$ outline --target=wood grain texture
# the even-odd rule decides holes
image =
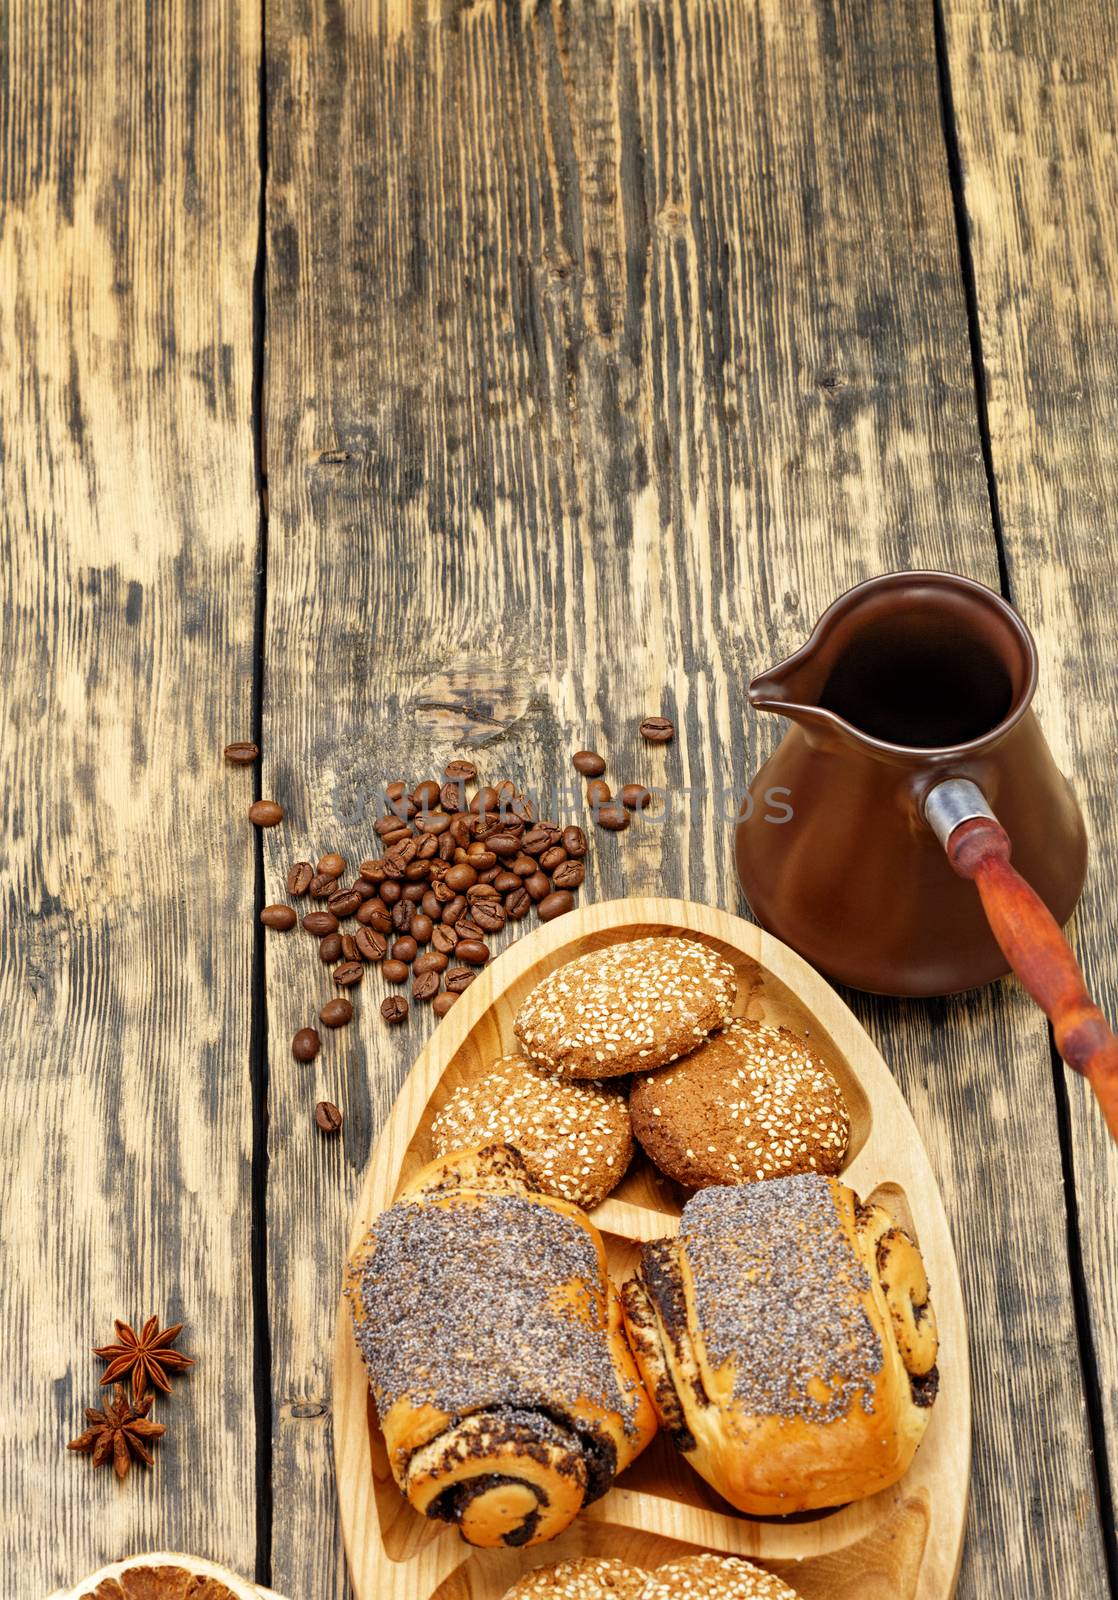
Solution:
[[[744,711],[748,675],[800,644],[817,612],[845,586],[888,567],[940,565],[997,583],[936,82],[932,9],[909,0],[891,6],[627,0],[542,4],[274,0],[268,7],[269,145],[267,422],[271,516],[268,581],[265,781],[289,807],[289,825],[268,837],[269,895],[292,857],[335,846],[359,860],[371,843],[371,797],[384,779],[422,776],[466,743],[487,766],[546,792],[569,781],[568,752],[599,743],[617,780],[671,785],[670,820],[596,842],[587,894],[666,891],[736,907],[726,789],[744,783],[779,735]],[[1022,997],[1007,987],[937,1006],[855,1003],[906,1092],[943,1188],[961,1260],[976,1374],[976,1470],[961,1595],[1101,1593],[1105,1581],[1067,1269],[1064,1198],[1045,1029]],[[364,982],[358,1023],[329,1042],[310,1072],[290,1061],[289,1039],[327,992],[311,953],[294,938],[271,945],[271,1291],[275,1364],[275,1583],[293,1593],[344,1594],[329,1477],[329,1326],[348,1215],[370,1143],[429,1024],[388,1034],[375,1014],[379,979]],[[309,1109],[327,1091],[348,1113],[341,1144],[315,1139]],[[635,723],[652,711],[675,717],[682,736],[659,752],[641,747]]]
[[[518,1551],[470,1550],[451,1529],[437,1530],[403,1500],[389,1470],[384,1438],[372,1415],[366,1371],[353,1336],[350,1303],[339,1300],[335,1366],[336,1461],[345,1541],[356,1600],[500,1600],[511,1583],[531,1566],[576,1555],[612,1553],[616,1540],[629,1538],[629,1559],[651,1568],[672,1557],[674,1544],[760,1559],[786,1573],[806,1599],[866,1600],[871,1571],[891,1600],[949,1600],[954,1593],[968,1496],[971,1422],[967,1336],[958,1271],[940,1195],[925,1151],[891,1073],[849,1009],[811,966],[755,925],[707,906],[659,897],[634,897],[586,906],[521,939],[470,988],[410,1071],[380,1137],[363,1183],[347,1245],[351,1255],[399,1193],[435,1157],[430,1124],[456,1088],[485,1074],[494,1060],[516,1048],[513,1021],[532,988],[566,962],[621,941],[681,933],[713,947],[734,969],[739,987],[733,1012],[808,1037],[841,1085],[852,1117],[849,1157],[840,1176],[863,1198],[878,1203],[917,1237],[930,1278],[936,1283],[935,1314],[940,1336],[939,1391],[931,1421],[914,1461],[899,1484],[827,1516],[769,1522],[734,1515],[681,1460],[663,1434],[554,1544]],[[678,1229],[678,1209],[665,1204],[650,1163],[640,1155],[620,1186],[589,1214],[604,1236],[611,1277],[619,1285],[632,1275],[641,1239],[665,1237]]]
[[[251,294],[256,195],[254,19],[234,5],[177,0],[46,6],[18,1],[3,7],[5,89],[0,96],[0,406],[3,476],[4,919],[0,958],[0,1159],[4,1193],[3,1316],[12,1359],[0,1410],[0,1567],[5,1595],[33,1600],[130,1549],[179,1546],[251,1571],[254,1558],[254,1437],[249,1235],[249,1039],[254,847],[244,817],[252,775],[223,771],[221,745],[250,727],[256,515],[250,416]],[[100,1370],[89,1346],[112,1340],[114,1316],[135,1322],[151,1313],[187,1323],[182,1343],[198,1365],[155,1412],[169,1427],[151,1474],[137,1466],[124,1485],[64,1448],[97,1398]]]
[[[948,0],[945,12],[988,393],[991,445],[1012,595],[1036,634],[1042,666],[1037,705],[1057,760],[1071,778],[1086,814],[1092,852],[1088,883],[1070,933],[1093,993],[1113,1022],[1118,1016],[1118,942],[1115,935],[1113,863],[1118,837],[1114,774],[1118,727],[1115,693],[1114,619],[1118,601],[1112,517],[1118,485],[1118,312],[1113,293],[1118,254],[1118,23],[1114,9],[1079,0],[1053,8]],[[1118,1156],[1087,1088],[1069,1075],[1067,1089],[1079,1230],[1111,1471],[1118,1465],[1118,1226],[1111,1196],[1118,1181]]]

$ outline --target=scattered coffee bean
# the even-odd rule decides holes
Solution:
[[[484,932],[471,916],[462,917],[456,926],[460,944],[465,940],[471,940],[484,941]]]
[[[486,964],[490,956],[488,946],[480,940],[474,939],[460,939],[455,952],[457,959],[472,966],[481,966]]]
[[[366,902],[358,911],[356,920],[361,926],[365,926],[381,934],[387,934],[391,929],[391,917],[388,908],[384,906],[382,901],[378,900]]]
[[[253,803],[248,810],[248,815],[251,822],[259,828],[277,826],[284,818],[283,808],[276,801],[262,799]]]
[[[316,1106],[314,1116],[317,1127],[326,1135],[335,1136],[340,1132],[343,1121],[343,1115],[337,1106],[329,1102],[321,1101]]]
[[[440,784],[435,779],[427,779],[416,786],[411,795],[412,801],[421,809],[430,810],[439,805],[441,788]]]
[[[537,914],[542,922],[547,922],[573,909],[575,903],[574,897],[570,891],[565,889],[559,889],[545,896],[537,905]]]
[[[449,829],[451,818],[441,812],[432,813],[423,813],[415,819],[415,826],[420,832],[437,837],[445,833]]]
[[[407,784],[401,780],[396,780],[385,785],[385,795],[389,802],[394,803],[403,799],[407,792]]]
[[[524,834],[521,842],[523,852],[530,856],[537,856],[555,842],[558,832],[543,826],[537,825]]]
[[[440,990],[440,974],[436,971],[432,970],[423,973],[416,978],[412,986],[412,996],[414,1000],[422,1002],[433,1000]]]
[[[435,950],[431,950],[418,955],[414,961],[412,969],[415,976],[419,976],[426,972],[440,973],[446,970],[449,963],[448,955]]]
[[[505,925],[506,917],[505,909],[499,900],[482,900],[473,906],[472,919],[486,934],[497,932]]]
[[[440,923],[435,926],[432,935],[432,943],[435,951],[448,954],[455,949],[458,939],[457,931],[452,927]]]
[[[350,987],[360,983],[363,976],[363,964],[359,961],[348,961],[335,968],[332,975],[335,983],[342,987]]]
[[[341,935],[342,956],[344,962],[352,962],[359,959],[360,955],[355,938],[350,934]]]
[[[444,906],[443,915],[443,923],[448,926],[454,927],[465,912],[467,903],[463,895],[455,895],[453,899]]]
[[[319,944],[319,958],[323,963],[332,965],[342,959],[343,951],[343,941],[340,933],[331,933],[321,938]]]
[[[336,932],[339,926],[337,917],[329,911],[307,913],[302,920],[302,927],[311,935],[319,937]]]
[[[593,809],[612,801],[612,792],[608,784],[601,780],[592,780],[587,786],[587,800]]]
[[[625,784],[620,792],[619,797],[622,804],[631,811],[642,810],[648,807],[652,798],[650,791],[643,785],[636,783]]]
[[[376,896],[377,889],[375,884],[362,878],[357,878],[352,887],[352,892],[358,895],[362,903]]]
[[[550,892],[551,884],[546,874],[541,871],[537,871],[523,880],[523,887],[533,901],[539,902]]]
[[[380,887],[380,898],[386,905],[391,907],[400,900],[403,892],[401,885],[396,881],[388,878]]]
[[[306,894],[315,875],[314,870],[309,862],[295,862],[287,874],[286,884],[287,892],[294,896],[301,896]]]
[[[414,915],[414,903],[406,898],[400,898],[392,908],[391,918],[393,929],[398,933],[407,933]]]
[[[402,898],[412,906],[412,915],[416,914],[416,908],[422,899],[425,892],[424,884],[420,882],[405,884]]]
[[[567,860],[567,853],[561,845],[553,845],[541,854],[539,858],[539,866],[542,871],[550,873]]]
[[[410,930],[411,936],[420,944],[427,944],[432,937],[434,926],[432,919],[421,910],[413,915]]]
[[[316,872],[309,883],[307,892],[312,899],[321,900],[326,899],[336,891],[337,883],[336,877]]]
[[[523,878],[538,870],[536,860],[525,853],[521,853],[510,863],[510,870],[519,877]]]
[[[293,908],[285,904],[273,904],[262,908],[259,921],[267,927],[277,931],[287,931],[294,927],[297,920],[297,915]]]
[[[444,777],[449,780],[459,780],[465,782],[470,782],[477,778],[477,770],[475,765],[467,760],[456,758],[448,762],[444,768]]]
[[[623,831],[630,826],[630,814],[619,801],[611,801],[598,807],[595,813],[595,819],[599,826],[608,831]]]
[[[505,909],[506,917],[514,921],[522,920],[528,913],[532,904],[531,896],[522,886],[519,890],[510,892],[505,899]]]
[[[477,870],[468,860],[452,866],[448,871],[444,880],[448,887],[457,894],[466,891],[477,882]]]
[[[479,788],[469,803],[469,811],[480,817],[491,817],[499,810],[499,797],[496,789],[490,786],[484,786]]]
[[[385,1022],[393,1025],[402,1023],[408,1016],[409,1009],[407,1000],[403,996],[392,995],[387,997],[381,1002],[380,1011],[381,1015]]]
[[[575,753],[571,760],[576,771],[583,776],[590,778],[600,777],[606,769],[606,762],[602,756],[595,751],[583,750]]]
[[[381,972],[387,981],[398,984],[406,982],[409,975],[410,969],[405,962],[394,959],[386,959],[381,966]]]
[[[519,876],[509,870],[501,869],[492,880],[494,888],[502,895],[517,889],[521,886]]]
[[[454,993],[443,992],[437,995],[432,1002],[432,1011],[440,1018],[444,1017],[457,1001],[458,996]]]
[[[387,942],[382,932],[376,931],[368,927],[360,927],[354,937],[358,954],[362,960],[372,963],[383,961],[387,951]]]
[[[297,1062],[308,1063],[314,1059],[320,1048],[320,1037],[315,1029],[307,1027],[296,1031],[292,1041],[292,1053]]]
[[[259,757],[259,748],[253,741],[236,741],[224,746],[224,759],[231,764],[240,766],[252,764]]]
[[[353,1015],[353,1006],[348,1000],[340,997],[327,1001],[320,1009],[318,1015],[321,1022],[331,1028],[337,1028],[349,1023]]]
[[[643,720],[638,727],[641,737],[650,743],[661,744],[668,743],[674,738],[675,732],[674,724],[668,719],[661,717],[650,717]]]
[[[568,890],[578,888],[583,883],[585,876],[585,867],[581,861],[573,860],[568,860],[558,866],[552,875],[552,881],[555,888]]]
[[[345,857],[335,852],[330,852],[323,855],[317,863],[317,873],[337,878],[344,872],[346,865]]]
[[[568,856],[575,859],[581,859],[585,857],[588,847],[586,835],[581,828],[575,825],[571,825],[564,828],[560,836],[560,841]]]
[[[415,938],[410,935],[405,935],[396,939],[391,946],[391,955],[393,960],[409,963],[416,957],[418,947]]]
[[[512,834],[494,834],[487,842],[490,851],[498,858],[513,856],[519,853],[520,846],[518,838]]]
[[[474,980],[477,975],[476,971],[466,967],[453,967],[446,972],[444,981],[447,991],[456,994],[463,992]]]
[[[361,896],[352,889],[338,891],[328,898],[328,907],[338,918],[346,918],[354,915],[362,903]]]
[[[467,891],[467,900],[471,907],[487,900],[494,900],[499,898],[498,892],[491,881],[480,881]]]

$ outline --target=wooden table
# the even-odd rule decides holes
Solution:
[[[1002,589],[1031,621],[1043,656],[1038,711],[1090,817],[1093,869],[1072,933],[1099,999],[1118,1013],[1114,907],[1118,440],[1118,12],[1096,0],[614,0],[263,0],[7,0],[7,88],[0,146],[7,917],[2,942],[5,1391],[0,1442],[5,1590],[27,1600],[130,1549],[176,1546],[223,1559],[297,1600],[347,1595],[330,1461],[330,1339],[346,1223],[373,1137],[431,1020],[389,1034],[367,979],[357,1021],[303,1068],[289,1045],[329,987],[301,933],[263,938],[255,908],[280,894],[288,860],[334,847],[360,859],[382,780],[424,774],[461,749],[535,787],[565,780],[572,749],[600,743],[618,770],[644,776],[635,721],[662,710],[681,725],[665,771],[694,794],[690,817],[597,842],[587,894],[663,891],[740,907],[718,791],[753,772],[780,730],[745,710],[749,674],[797,645],[824,604],[854,581],[897,566],[951,567]],[[853,1001],[896,1072],[936,1166],[955,1233],[971,1319],[976,1413],[972,1518],[959,1595],[1094,1599],[1118,1579],[1111,1458],[1118,1435],[1118,1163],[1087,1092],[1054,1063],[1044,1023],[1012,983],[933,1005]],[[197,1368],[159,1413],[170,1428],[154,1469],[120,1484],[64,1450],[98,1381],[90,1346],[151,1312],[185,1323]],[[282,799],[287,823],[257,836],[244,813],[257,793]],[[226,769],[222,744],[259,734],[262,771]],[[347,1113],[340,1142],[316,1134],[310,1110],[325,1095]]]

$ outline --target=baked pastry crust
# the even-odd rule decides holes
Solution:
[[[644,1570],[612,1558],[585,1557],[567,1560],[535,1569],[527,1573],[503,1595],[503,1600],[640,1600],[648,1576]]]
[[[650,1575],[636,1600],[799,1600],[796,1592],[776,1576],[740,1558],[707,1553],[677,1560],[660,1567]]]
[[[534,1192],[520,1156],[507,1145],[452,1153],[419,1172],[361,1243],[348,1265],[346,1287],[359,1348],[366,1362],[393,1475],[412,1505],[427,1517],[456,1523],[467,1542],[483,1546],[537,1544],[562,1532],[584,1504],[600,1496],[653,1436],[657,1422],[626,1341],[617,1292],[608,1279],[602,1238],[584,1213],[568,1202]]]
[[[732,965],[708,946],[694,939],[663,935],[618,943],[579,957],[548,974],[528,995],[515,1018],[514,1030],[525,1054],[548,1070],[572,1078],[604,1078],[651,1070],[685,1055],[725,1022],[736,998],[736,977]]]
[[[638,1275],[624,1286],[623,1303],[632,1348],[663,1425],[694,1468],[738,1509],[754,1515],[776,1515],[840,1505],[886,1488],[904,1474],[927,1427],[938,1381],[934,1319],[917,1247],[880,1206],[861,1206],[854,1192],[833,1178],[802,1175],[739,1187],[704,1189],[685,1206],[679,1238],[645,1245]],[[910,1369],[895,1334],[896,1319],[920,1336],[921,1348]]]

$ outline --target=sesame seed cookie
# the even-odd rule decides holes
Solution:
[[[435,1155],[500,1140],[517,1148],[536,1186],[544,1193],[573,1202],[587,1209],[597,1205],[618,1183],[628,1167],[633,1146],[625,1086],[608,1086],[592,1081],[563,1081],[517,1054],[499,1059],[488,1073],[458,1088],[431,1124]]]
[[[655,936],[620,943],[586,954],[553,971],[528,994],[515,1019],[514,1031],[528,1057],[559,1076],[579,1079],[647,1072],[687,1054],[725,1022],[737,995],[734,968],[709,947],[694,940],[671,936]]]
[[[740,1558],[703,1554],[684,1558],[660,1567],[649,1577],[636,1600],[798,1600],[796,1592],[774,1575]]]
[[[837,1174],[845,1159],[850,1133],[849,1114],[841,1088],[829,1068],[786,1028],[774,1029],[752,1020],[732,1019],[725,1028],[677,1064],[633,1080],[630,1097],[633,1132],[659,1169],[688,1187],[735,1184],[805,1172]]]
[[[503,1600],[567,1600],[636,1600],[643,1590],[647,1575],[643,1570],[610,1558],[577,1558],[538,1568],[524,1575],[504,1596]]]

